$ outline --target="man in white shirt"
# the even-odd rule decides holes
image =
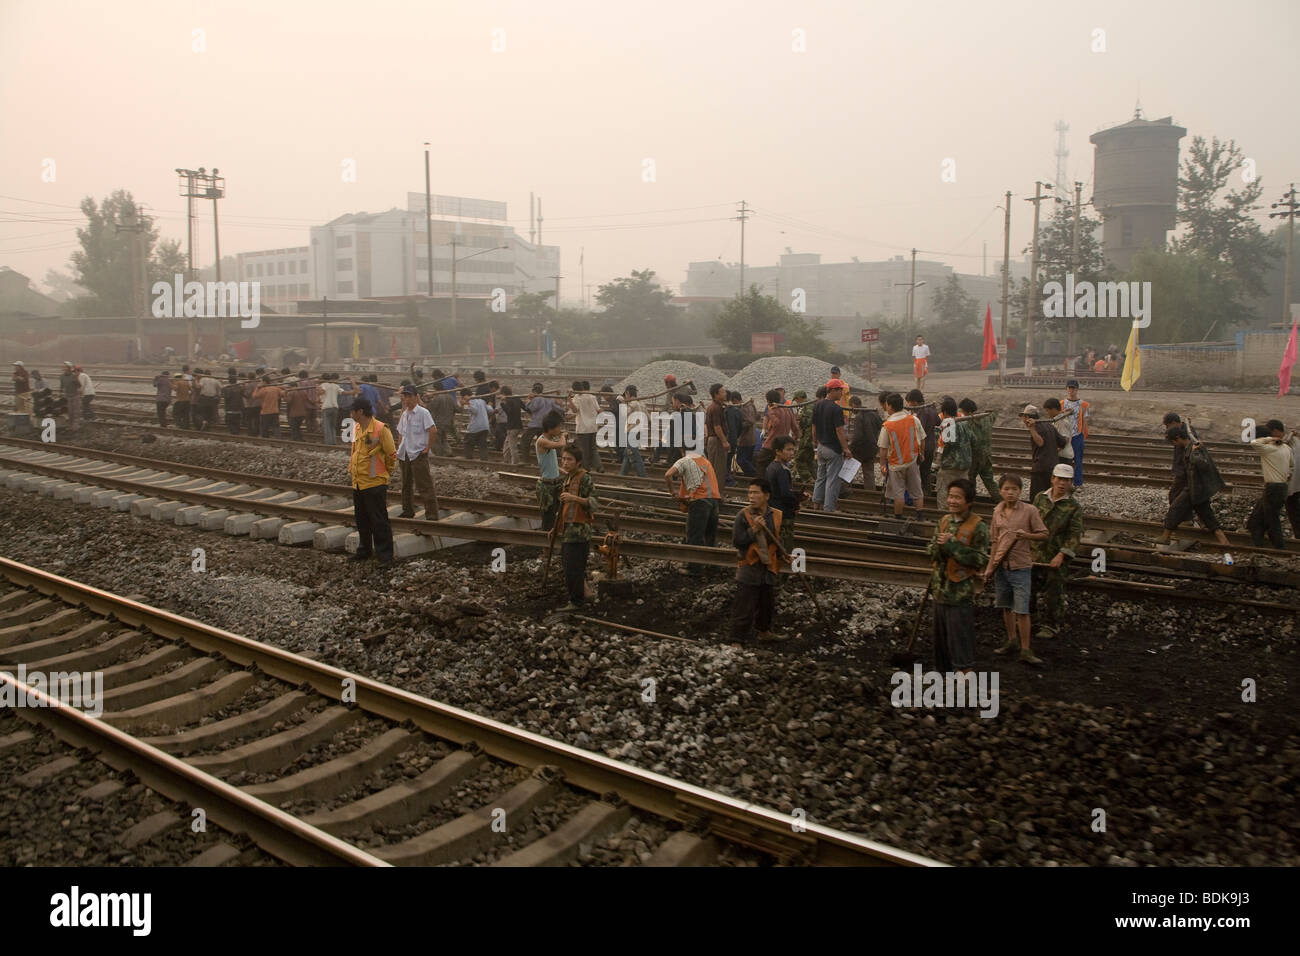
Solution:
[[[925,378],[928,374],[928,358],[930,354],[930,347],[924,343],[923,336],[917,335],[915,344],[912,349],[912,355],[914,362],[914,374],[917,389],[922,389]]]
[[[595,394],[591,393],[589,382],[575,380],[567,402],[575,417],[575,430],[574,441],[582,453],[582,460],[589,471],[603,472],[603,465],[596,446],[597,416],[599,412],[599,403]]]
[[[413,499],[415,491],[419,492],[425,508],[424,520],[438,520],[439,507],[429,469],[428,452],[436,430],[431,414],[418,401],[418,390],[410,384],[401,389],[402,412],[397,425],[398,445],[396,453],[401,477],[402,510],[399,517],[415,518]]]
[[[93,415],[91,409],[91,405],[96,394],[95,388],[93,382],[88,374],[78,366],[78,377],[81,388],[81,399],[84,418],[88,421],[93,419]]]
[[[1282,421],[1274,419],[1266,422],[1262,430],[1267,433],[1250,442],[1254,450],[1260,454],[1264,484],[1263,493],[1248,518],[1247,525],[1254,547],[1261,548],[1266,546],[1265,538],[1276,549],[1285,549],[1280,517],[1289,494],[1289,488],[1295,468],[1294,455],[1291,447],[1286,441],[1286,430]]]
[[[322,435],[324,444],[331,445],[336,445],[341,443],[339,428],[339,398],[343,388],[333,380],[335,373],[325,373],[322,377],[323,381],[319,384],[318,389],[322,414]]]

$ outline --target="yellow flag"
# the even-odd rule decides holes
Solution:
[[[360,343],[359,333],[354,332],[354,336],[352,348],[352,359],[359,359]]]
[[[1141,377],[1140,359],[1138,339],[1138,326],[1135,321],[1132,327],[1128,343],[1125,362],[1122,373],[1121,384],[1125,391],[1130,391],[1135,383]]]

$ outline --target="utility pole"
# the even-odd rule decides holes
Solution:
[[[1038,231],[1041,201],[1053,197],[1042,195],[1042,188],[1054,189],[1053,184],[1036,181],[1034,198],[1025,200],[1034,203],[1033,229],[1031,247],[1031,262],[1029,286],[1026,299],[1026,337],[1025,373],[1026,379],[1032,375],[1032,357],[1034,304],[1037,297]]]
[[[1004,214],[1004,254],[1002,272],[1001,320],[999,339],[999,385],[1004,383],[1006,372],[1006,362],[1007,342],[1006,329],[1008,317],[1009,297],[1009,237],[1011,205],[1011,192],[1007,191],[1005,195]]]
[[[739,220],[740,224],[740,287],[739,294],[742,299],[745,293],[744,273],[745,271],[745,252],[744,248],[745,228],[745,223],[748,217],[747,202],[742,200],[740,204],[739,215],[735,218]]]
[[[430,172],[429,143],[425,141],[426,206],[426,232],[427,254],[427,295],[431,300],[433,289],[433,255]]]
[[[539,246],[543,243],[542,232],[542,225],[543,221],[542,210],[542,205],[540,197],[537,200],[537,218],[536,222],[537,230],[537,243]]]
[[[1280,201],[1270,205],[1275,209],[1281,207],[1283,211],[1269,214],[1269,218],[1288,218],[1288,236],[1282,293],[1283,328],[1291,321],[1290,305],[1291,301],[1291,287],[1293,271],[1293,251],[1295,218],[1300,205],[1297,199],[1295,184],[1291,182],[1289,191],[1285,193]]]
[[[178,168],[174,171],[181,177],[180,194],[187,198],[187,283],[197,277],[194,265],[194,244],[196,215],[195,198],[211,198],[214,203],[214,231],[216,227],[216,200],[224,196],[224,179],[218,175],[218,170],[214,168],[210,175],[203,166],[196,170]],[[187,352],[186,361],[193,361],[196,336],[195,320],[187,318]],[[220,256],[218,239],[216,275],[220,280]],[[216,317],[219,330],[221,327],[220,317]]]
[[[132,206],[122,210],[120,224],[115,225],[115,232],[119,234],[124,232],[130,234],[128,247],[131,282],[131,306],[135,321],[136,361],[143,360],[144,315],[147,310],[147,256],[144,249],[144,238],[150,227],[149,221]]]
[[[914,247],[911,251],[911,271],[909,289],[907,320],[907,326],[909,333],[909,338],[914,339],[913,317],[914,309],[914,293],[916,285],[915,275],[916,259],[917,250]]]
[[[535,245],[535,201],[533,192],[530,191],[530,204],[529,239],[530,245]]]
[[[1079,238],[1082,182],[1075,181],[1075,191],[1071,261],[1071,271],[1075,276],[1075,282],[1078,283],[1079,257]],[[1076,354],[1077,346],[1077,318],[1071,316],[1068,326],[1067,357],[1072,357]]]
[[[323,329],[322,336],[322,357],[321,361],[323,366],[328,360],[328,299],[325,295],[322,300],[323,307],[322,312]]]
[[[456,236],[454,231],[451,237],[451,324],[453,329],[457,328],[457,311],[456,280],[457,276],[456,271]]]
[[[221,267],[221,257],[219,239],[218,199],[224,198],[224,178],[218,175],[219,170],[214,168],[207,192],[208,196],[213,201],[214,233],[214,246],[216,267],[215,276],[217,282],[222,282]]]
[[[539,368],[543,367],[542,332],[542,319],[540,314],[537,319],[537,344],[538,364]],[[558,319],[559,313],[559,303],[560,281],[563,276],[558,274],[548,277],[555,280],[555,312]]]

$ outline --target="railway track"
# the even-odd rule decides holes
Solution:
[[[263,850],[290,864],[371,866],[483,863],[504,867],[627,862],[617,847],[630,828],[654,844],[639,861],[648,865],[769,864],[935,866],[935,861],[646,771],[6,558],[0,558],[0,681],[35,705],[18,709],[21,717],[44,725],[66,743],[91,750],[110,766],[131,770],[150,788],[199,811],[221,828],[246,835]],[[14,676],[21,664],[28,674],[98,674],[102,681],[97,718],[73,706],[51,706],[51,696]],[[182,821],[158,819],[151,824],[159,834]]]
[[[285,545],[311,545],[322,550],[356,550],[348,486],[256,475],[63,446],[56,453],[40,443],[9,439],[0,444],[0,479],[6,486],[207,530],[276,540]],[[815,576],[913,586],[927,581],[931,566],[924,550],[930,528],[918,528],[905,535],[881,531],[881,519],[810,513],[801,517],[796,543],[808,553],[808,572]],[[1231,565],[1199,557],[1162,553],[1141,546],[1106,544],[1108,579],[1090,575],[1091,545],[1085,547],[1075,566],[1080,587],[1143,594],[1201,581],[1208,585],[1300,588],[1300,573],[1242,562]],[[529,502],[441,497],[446,513],[437,521],[397,518],[398,505],[390,505],[397,557],[409,557],[471,541],[540,548],[546,544],[537,507]],[[681,534],[680,514],[662,509],[664,494],[600,485],[601,496],[626,499],[637,511],[613,510],[611,526],[620,531],[676,540]],[[620,537],[619,548],[624,555],[672,561],[693,561],[728,567],[735,561],[728,549],[698,548],[660,540]],[[1279,609],[1287,605],[1207,590],[1195,594],[1197,600]],[[507,473],[501,476],[528,486],[532,477]],[[739,502],[725,502],[724,517],[734,518]]]
[[[1133,456],[1127,451],[1108,452],[1101,448],[1094,450],[1090,445],[1086,461],[1088,484],[1167,489],[1171,481],[1168,468],[1168,457],[1149,456],[1143,464],[1131,464]],[[157,426],[153,413],[103,406],[96,409],[98,417],[91,426],[129,427],[141,432],[224,442],[278,443],[284,446],[329,451],[347,451],[347,445],[328,445],[314,441],[295,441],[286,438],[274,439],[245,435],[234,435],[218,430],[201,431]],[[1251,453],[1241,453],[1238,447],[1236,456],[1216,457],[1229,492],[1240,489],[1249,492],[1262,488],[1262,475],[1258,467],[1258,458]],[[996,474],[1007,470],[1028,473],[1030,458],[999,445],[995,448],[994,465]],[[484,459],[457,459],[470,468],[506,464],[500,452],[489,452]],[[647,464],[648,474],[654,477],[663,473]],[[287,435],[289,431],[287,424],[281,423],[281,433]]]

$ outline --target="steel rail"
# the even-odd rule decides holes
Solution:
[[[1242,583],[1300,587],[1297,575],[1251,565],[1228,565],[1128,546],[1106,545],[1111,570]],[[906,566],[927,574],[930,565],[923,549],[915,544],[863,541],[845,533],[855,530],[847,521],[813,513],[816,524],[811,527],[801,521],[800,545],[812,556]],[[346,498],[350,491],[347,486],[257,475],[167,462],[87,449],[67,448],[64,453],[86,452],[80,458],[168,472],[171,465],[177,477],[206,477],[275,489]],[[173,489],[130,478],[86,474],[70,466],[0,458],[16,467],[53,477],[110,485],[126,492],[141,492],[150,497],[169,496]],[[264,513],[286,508],[285,515],[297,518],[294,509],[325,516],[332,523],[351,523],[349,513],[325,509],[300,509],[293,504],[275,505],[224,495],[177,491],[175,497],[193,504],[211,504],[246,513]],[[532,504],[445,496],[439,502],[455,510],[536,520],[541,512]],[[675,538],[681,531],[680,519],[617,511],[615,516],[621,529]],[[418,519],[390,519],[415,532],[426,533],[445,524]],[[48,446],[22,440],[0,441],[46,451]],[[726,515],[732,517],[739,508],[729,502],[724,504]],[[1075,559],[1075,565],[1092,563],[1086,552]],[[918,538],[928,537],[932,526],[927,522]],[[601,493],[608,495],[617,490],[601,487]],[[830,534],[809,534],[819,530]]]
[[[632,806],[689,826],[706,825],[711,833],[788,861],[805,861],[819,865],[877,865],[942,866],[937,861],[811,822],[802,823],[785,814],[639,768],[446,704],[217,628],[2,557],[0,571],[15,584],[85,606],[89,610],[222,657],[295,685],[307,685],[331,699],[338,699],[346,681],[354,682],[356,706],[363,711],[400,723],[406,721],[435,736],[464,746],[473,743],[492,756],[521,767],[556,766],[567,783],[600,796],[613,791]]]
[[[215,494],[158,487],[129,479],[89,476],[75,470],[17,461],[20,468],[51,477],[99,485],[154,497],[160,496],[217,509],[284,517],[324,524],[352,524],[351,512],[241,499]],[[882,555],[887,560],[856,560],[807,554],[804,573],[822,578],[911,587],[925,586],[932,569],[921,552],[867,545],[868,553]],[[493,544],[545,549],[549,539],[545,532],[416,519],[390,518],[393,529],[425,535],[438,535]],[[620,543],[620,551],[628,556],[731,568],[736,564],[731,549],[624,538]],[[1196,592],[1179,592],[1183,599],[1207,603],[1254,607],[1270,610],[1294,610],[1288,605]],[[1098,585],[1085,579],[1077,584],[1088,589]],[[1147,595],[1140,585],[1134,585],[1134,594]],[[1113,590],[1121,583],[1107,582],[1106,589]],[[1206,568],[1216,569],[1220,566],[1206,562]]]
[[[207,818],[232,833],[243,833],[275,857],[297,866],[339,865],[385,867],[390,864],[210,775],[100,720],[87,715],[18,680],[8,672],[0,671],[0,681],[38,705],[15,708],[21,717],[44,726],[69,745],[94,751],[101,760],[119,771],[130,770],[150,789],[178,802],[203,811]],[[0,557],[6,576],[17,584],[20,579],[35,581],[27,572],[43,573]],[[45,593],[73,594],[62,583],[68,579],[27,584]],[[87,606],[96,602],[93,596],[81,591],[73,600]]]
[[[1296,576],[1250,566],[1211,563],[1135,547],[1110,545],[1106,552],[1114,557],[1114,570],[1205,578],[1223,578],[1245,583],[1300,587]],[[852,557],[843,552],[859,551],[858,559],[869,560],[879,552],[885,559],[916,563],[915,555],[920,554],[920,565],[928,567],[928,559],[914,546],[897,546],[854,539],[852,532],[872,533],[870,528],[860,525],[875,525],[875,520],[852,521],[813,512],[800,516],[799,542],[810,552]],[[348,486],[239,472],[70,446],[60,446],[56,453],[155,470],[174,470],[177,476],[205,477],[270,488],[347,498],[351,490]],[[513,502],[445,496],[439,502],[456,510],[537,520],[541,511],[534,505]],[[648,534],[675,536],[680,533],[680,517],[659,511],[660,517],[638,513],[618,512],[616,516],[621,528]],[[50,446],[30,440],[0,438],[0,443],[41,451],[51,451]],[[923,539],[932,533],[932,522],[917,526]],[[723,506],[725,514],[732,517],[740,507],[727,501]],[[389,489],[389,498],[400,498],[400,491]],[[152,490],[155,486],[142,482],[140,490]],[[1090,563],[1083,555],[1075,562]]]

